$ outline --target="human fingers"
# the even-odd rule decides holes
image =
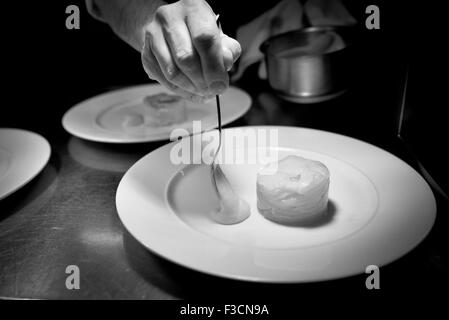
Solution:
[[[158,81],[162,85],[182,97],[191,101],[199,103],[204,101],[204,97],[202,97],[191,92],[185,90],[168,81],[162,71],[159,65],[157,60],[152,51],[148,49],[149,44],[146,40],[141,54],[142,63],[145,71],[151,80],[152,79]]]
[[[145,43],[147,43],[146,49],[151,52],[156,59],[160,69],[166,80],[176,86],[186,91],[193,93],[197,91],[195,86],[189,78],[182,72],[173,59],[172,55],[164,36],[163,32],[159,23],[154,22],[150,24],[145,33]],[[156,19],[160,19],[157,13],[156,15]],[[158,10],[162,8],[161,6]]]
[[[223,33],[221,35],[222,48],[223,52],[223,58],[226,71],[228,71],[232,68],[233,64],[237,61],[241,54],[241,47],[239,42]]]
[[[190,80],[196,88],[197,93],[204,95],[207,94],[208,87],[204,78],[200,57],[193,45],[189,31],[184,21],[184,20],[175,19],[162,26],[163,33],[170,49],[174,61],[177,66]]]
[[[223,59],[222,40],[221,34],[216,24],[216,20],[215,15],[206,2],[198,1],[191,5],[196,7],[190,9],[186,17],[186,21],[191,37],[193,45],[198,53],[200,57],[203,75],[210,92],[216,94],[220,94],[224,92],[229,85],[229,79],[225,67]]]

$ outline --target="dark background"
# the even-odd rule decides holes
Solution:
[[[9,1],[2,6],[2,57],[3,98],[0,126],[19,127],[46,133],[50,127],[59,125],[63,113],[74,104],[95,94],[117,87],[149,82],[141,66],[139,54],[115,36],[108,26],[91,18],[85,9],[84,1],[65,1]],[[445,165],[449,161],[444,151],[446,147],[446,109],[447,59],[442,50],[447,40],[443,7],[436,1],[363,1],[352,0],[344,2],[359,22],[360,36],[357,42],[358,54],[356,62],[358,73],[354,78],[354,85],[361,98],[359,107],[341,122],[343,127],[348,119],[364,129],[362,133],[358,132],[359,138],[380,143],[397,135],[399,110],[402,97],[406,66],[410,63],[410,86],[406,102],[406,122],[402,136],[411,144],[435,179],[447,190],[448,182]],[[222,15],[224,28],[232,34],[236,23],[248,21],[277,1],[272,0],[258,1],[223,1],[211,0],[211,6]],[[81,30],[69,30],[65,28],[65,8],[70,4],[77,4],[81,10]],[[380,7],[381,30],[367,30],[364,25],[366,7],[371,3]],[[261,86],[256,80],[245,82],[245,89],[250,90],[249,86]],[[251,70],[246,76],[251,77]]]

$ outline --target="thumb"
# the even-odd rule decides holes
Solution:
[[[241,54],[241,47],[238,41],[224,34],[222,34],[222,45],[223,55],[224,65],[227,71],[229,71],[240,56]]]

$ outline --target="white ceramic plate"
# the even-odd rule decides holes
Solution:
[[[26,184],[31,180],[44,168],[48,161],[51,153],[51,149],[49,144],[45,138],[35,133],[18,129],[6,129],[0,129],[0,200],[6,197]]]
[[[131,128],[124,127],[124,120],[131,114],[143,114],[145,110],[142,101],[145,96],[163,92],[172,93],[160,85],[150,84],[131,87],[102,94],[79,103],[66,112],[62,120],[62,124],[66,131],[73,135],[87,140],[110,143],[135,143],[168,140],[173,129],[182,128],[192,133],[192,120],[201,120],[201,129],[206,131],[217,127],[217,122],[215,100],[204,104],[197,104],[190,102],[186,102],[187,114],[187,121],[173,126],[155,127],[144,125]],[[249,109],[251,105],[251,98],[246,92],[231,86],[221,97],[222,124],[226,125],[244,115]]]
[[[377,147],[349,137],[317,130],[287,127],[247,127],[246,129],[277,129],[279,136],[278,150],[280,159],[289,154],[295,154],[323,162],[330,170],[331,180],[329,192],[330,216],[311,227],[292,227],[280,225],[265,219],[258,213],[256,205],[256,173],[259,166],[246,163],[238,165],[222,165],[223,170],[236,192],[251,204],[251,216],[241,224],[227,226],[214,223],[208,215],[217,203],[211,188],[209,168],[204,165],[173,165],[170,160],[170,151],[174,143],[163,146],[139,160],[124,176],[117,189],[116,202],[118,213],[126,229],[143,245],[160,256],[186,267],[209,274],[236,279],[265,282],[305,282],[339,278],[365,272],[365,268],[370,265],[382,266],[402,256],[415,247],[427,234],[433,225],[436,213],[436,203],[431,189],[416,171],[400,159]],[[236,148],[236,152],[255,152],[255,145],[242,149]]]

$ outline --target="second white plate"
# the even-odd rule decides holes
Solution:
[[[156,127],[145,126],[137,130],[124,130],[123,125],[126,116],[131,112],[138,112],[142,105],[142,101],[145,96],[163,92],[170,93],[169,90],[158,84],[150,84],[132,87],[114,91],[99,95],[79,103],[66,112],[62,120],[62,124],[66,131],[77,137],[97,142],[116,143],[135,143],[168,140],[173,129],[178,128],[185,129],[188,133],[192,133],[192,122],[196,120],[201,121],[201,130],[206,131],[217,127],[217,119],[215,101],[204,104],[198,104],[186,101],[187,115],[187,121],[172,126]],[[249,109],[251,105],[251,98],[247,93],[235,87],[230,87],[221,97],[222,124],[225,125],[243,116]]]

